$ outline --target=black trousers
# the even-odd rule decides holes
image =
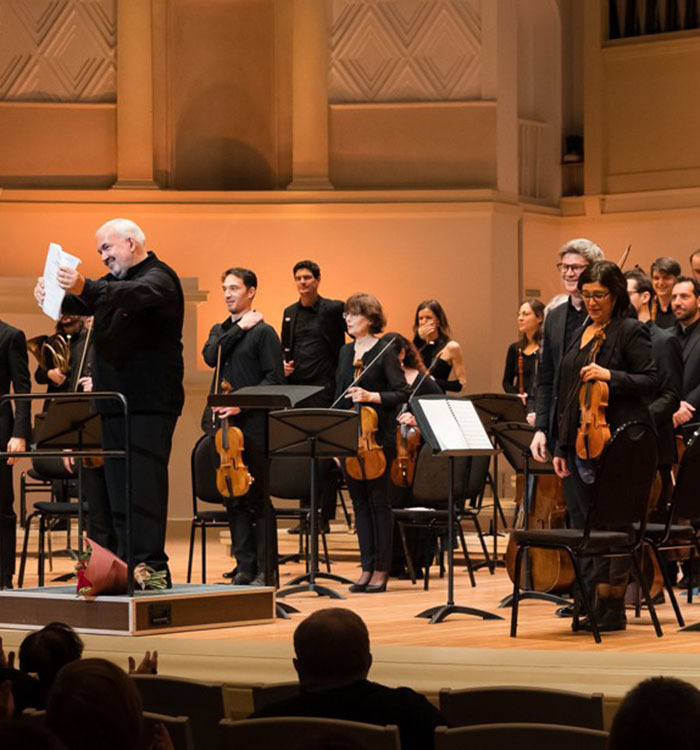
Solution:
[[[144,562],[156,570],[167,570],[168,557],[165,552],[165,541],[168,500],[168,466],[174,429],[177,421],[177,415],[162,414],[130,415],[132,528],[134,560],[136,564]],[[117,555],[126,559],[125,472],[124,460],[107,458],[104,467],[105,477],[111,515],[117,540]],[[105,450],[119,450],[124,448],[124,418],[119,416],[103,416],[103,446]]]
[[[265,557],[269,541],[265,537],[265,519],[266,502],[264,495],[264,474],[266,465],[263,436],[245,434],[244,439],[243,459],[255,481],[251,485],[249,491],[243,496],[227,500],[226,505],[227,513],[232,540],[233,553],[240,573],[251,579],[265,570]]]
[[[14,508],[14,494],[12,474],[12,467],[7,465],[7,459],[0,459],[0,542],[2,557],[3,585],[10,583],[15,570],[16,536],[16,524],[17,520]],[[10,434],[0,434],[0,441],[4,450],[10,438]]]
[[[382,476],[373,480],[363,481],[354,479],[345,472],[346,480],[352,501],[355,515],[355,523],[360,551],[361,569],[366,572],[389,571],[392,563],[393,517],[389,493],[390,471],[392,456],[385,450],[387,468]]]

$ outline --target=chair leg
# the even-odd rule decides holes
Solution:
[[[458,535],[467,567],[468,573],[470,578],[471,586],[476,588],[476,584],[472,562],[468,552],[462,527],[460,522],[456,522],[456,528],[458,532]]]
[[[591,624],[591,629],[596,643],[601,643],[601,638],[600,633],[595,615],[594,608],[590,603],[589,593],[586,588],[581,570],[576,557],[568,546],[565,550],[571,559],[574,570],[576,582],[580,593],[580,598],[585,614]],[[574,623],[574,629],[578,631],[578,609],[575,604]]]
[[[690,549],[689,565],[689,569],[687,594],[687,600],[688,604],[692,604],[693,594],[693,576],[695,552],[695,547]],[[696,546],[697,548],[697,541]],[[700,549],[699,554],[700,556]]]
[[[649,544],[661,571],[664,582],[664,586],[668,595],[674,611],[679,627],[684,627],[684,620],[667,571],[665,561],[663,558],[662,551],[654,544]]]
[[[409,551],[405,531],[405,525],[402,521],[397,521],[397,525],[401,539],[402,547],[408,571],[413,585],[416,585],[417,579],[416,580],[415,568],[412,557]]]
[[[32,520],[36,515],[36,513],[31,513],[26,519],[24,529],[25,530],[22,551],[18,581],[18,589],[23,587],[27,555],[29,534],[30,534]]]
[[[44,514],[40,514],[39,519],[39,536],[38,559],[38,583],[39,587],[44,587],[45,548],[45,542],[46,526]]]
[[[484,557],[487,566],[491,575],[495,575],[495,565],[488,550],[484,537],[483,532],[478,516],[475,515],[470,517],[474,524],[477,533]]]
[[[525,545],[517,547],[513,580],[513,591],[511,607],[511,625],[510,636],[514,638],[517,636],[517,631],[519,604],[519,598],[520,590],[519,585],[522,563],[523,554],[526,547]]]
[[[330,574],[331,572],[331,563],[328,549],[326,532],[321,531],[321,537],[326,563],[327,573]]]
[[[206,522],[202,524],[201,531],[201,580],[204,585],[207,579],[206,562],[207,538],[207,527]]]
[[[340,501],[348,529],[349,531],[352,530],[352,520],[349,513],[346,502],[341,489],[338,487],[337,495]]]
[[[663,637],[663,632],[659,622],[654,604],[650,594],[648,586],[643,576],[640,562],[638,557],[636,554],[632,554],[633,565],[639,580],[655,630],[657,637]]]
[[[193,519],[191,523],[190,538],[189,546],[188,563],[186,582],[189,583],[191,582],[192,567],[193,561],[194,544],[195,540],[195,520]]]

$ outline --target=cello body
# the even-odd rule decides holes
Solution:
[[[518,586],[538,591],[554,593],[568,591],[574,583],[574,573],[572,564],[565,552],[553,550],[531,548],[527,551],[529,562],[529,582],[525,577],[527,571],[523,568]],[[526,527],[531,530],[565,528],[565,510],[561,480],[555,475],[538,475],[533,477],[535,485]],[[516,501],[518,508],[515,529],[525,528],[524,505],[524,476],[519,474],[516,478]],[[506,551],[506,567],[510,580],[514,582],[515,562],[517,547],[510,539]]]

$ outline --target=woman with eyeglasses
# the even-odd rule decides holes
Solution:
[[[519,309],[517,319],[518,330],[521,335],[520,339],[509,346],[502,383],[505,392],[520,395],[526,410],[528,424],[534,424],[535,414],[535,389],[541,352],[542,329],[544,318],[544,304],[537,298],[528,298],[522,302]]]
[[[654,392],[656,385],[656,368],[653,362],[649,329],[630,315],[630,304],[625,278],[617,265],[609,261],[597,261],[583,270],[578,282],[588,315],[587,323],[580,329],[562,360],[556,415],[559,428],[553,463],[556,474],[563,480],[564,495],[571,526],[578,529],[585,526],[596,469],[596,461],[580,459],[576,451],[576,437],[580,421],[579,390],[583,383],[596,380],[608,383],[609,393],[606,415],[611,434],[626,422],[638,420],[651,425],[652,421],[645,402]],[[582,569],[587,582],[595,585],[595,609],[597,622],[602,632],[625,629],[624,596],[629,576],[630,562],[627,557],[608,559],[596,558],[594,571]],[[602,341],[595,362],[590,362],[592,349],[602,336]],[[590,629],[590,625],[584,620],[583,629]]]
[[[436,299],[421,301],[417,307],[414,320],[414,343],[423,361],[435,380],[444,392],[460,392],[466,384],[466,378],[461,347],[458,342],[452,339],[445,311]]]
[[[355,341],[341,347],[336,378],[336,401],[345,393],[339,408],[353,408],[357,405],[367,406],[375,411],[378,419],[378,427],[375,437],[377,443],[382,446],[386,460],[386,468],[381,476],[371,479],[356,479],[348,474],[343,460],[343,467],[354,510],[362,570],[360,577],[350,588],[351,592],[377,593],[385,590],[391,565],[393,520],[389,495],[389,471],[395,451],[395,436],[396,418],[399,407],[409,399],[410,391],[399,362],[396,347],[379,337],[386,323],[381,303],[371,294],[358,293],[351,296],[345,303],[345,316],[348,333]],[[360,367],[363,372],[360,382],[350,388]]]

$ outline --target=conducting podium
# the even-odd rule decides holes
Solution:
[[[448,485],[447,562],[448,583],[447,602],[419,613],[417,617],[429,618],[430,624],[440,623],[449,615],[457,613],[471,615],[490,620],[501,620],[501,616],[484,610],[456,604],[454,598],[454,534],[455,512],[454,483],[455,472],[454,463],[455,457],[494,455],[499,450],[493,446],[472,403],[468,399],[451,398],[440,395],[418,397],[412,401],[416,421],[426,442],[436,455],[444,457],[448,462]]]

